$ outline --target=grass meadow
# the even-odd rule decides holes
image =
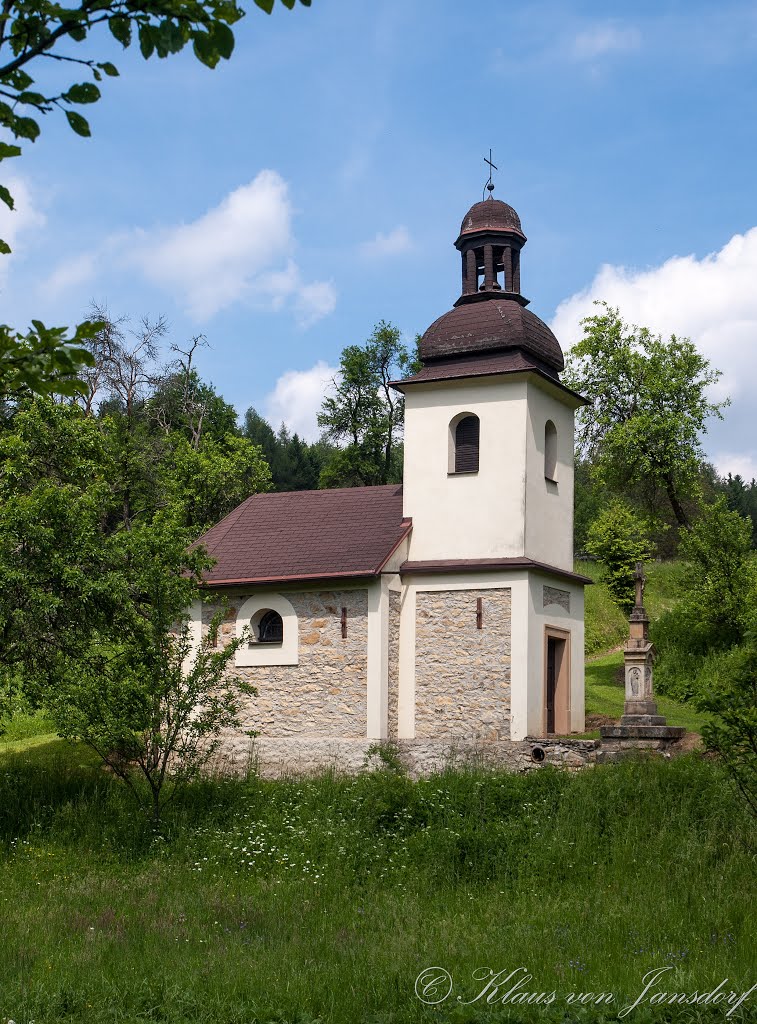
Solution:
[[[612,1020],[643,991],[642,977],[656,968],[671,968],[652,992],[705,993],[727,977],[726,991],[745,991],[756,981],[754,936],[757,836],[719,765],[698,756],[607,765],[574,774],[544,768],[521,776],[491,773],[447,773],[416,782],[388,769],[351,778],[329,775],[309,780],[210,779],[194,785],[171,807],[160,835],[138,816],[127,793],[81,749],[56,740],[29,737],[5,744],[0,756],[0,1021],[43,1024],[55,1022],[299,1022],[552,1021]],[[724,1007],[648,1005],[648,997],[625,1018],[636,1022],[726,1020]],[[522,1005],[504,997],[518,979],[482,998],[481,968],[508,974],[523,967],[532,978],[515,992],[557,994],[552,1005]],[[447,969],[455,987],[438,1007],[423,1005],[414,992],[416,976],[431,966]],[[615,1000],[603,1008],[567,1005],[568,995],[612,992]],[[756,1020],[754,994],[728,1020]]]
[[[757,1022],[757,990],[737,1009],[716,1000],[717,992],[743,994],[757,982],[755,949],[757,829],[718,763],[697,753],[671,760],[639,759],[569,774],[546,767],[526,774],[449,772],[415,782],[388,766],[352,777],[329,774],[313,779],[211,778],[194,784],[171,804],[160,833],[138,814],[127,791],[85,749],[57,740],[43,714],[17,714],[5,722],[0,740],[0,1024],[316,1024],[464,1024],[508,1022]],[[617,673],[627,626],[601,584],[587,589],[587,712],[615,717],[622,713],[623,689]],[[646,600],[654,615],[676,599],[675,567],[662,565],[651,571]],[[669,721],[696,731],[703,721],[688,706],[659,700]],[[629,1013],[646,984],[641,979],[659,970],[658,981]],[[670,1003],[672,993],[701,1002]],[[423,992],[430,978],[440,985]]]

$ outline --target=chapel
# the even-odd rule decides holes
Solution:
[[[199,640],[222,599],[228,604],[219,642],[248,627],[251,639],[236,651],[234,673],[247,677],[258,692],[247,704],[245,728],[256,730],[255,753],[261,771],[312,770],[331,764],[359,768],[376,742],[392,741],[414,767],[441,767],[452,756],[483,750],[503,752],[524,739],[567,735],[584,729],[584,585],[589,581],[573,571],[574,412],[585,401],[559,381],[565,363],[558,340],[521,293],[521,254],[527,239],[515,209],[490,195],[465,213],[455,245],[461,260],[461,295],[426,331],[420,342],[421,370],[393,385],[405,398],[403,485],[252,495],[200,539],[216,562],[204,579],[211,600],[191,608],[191,630]],[[241,731],[225,738],[225,753],[241,761],[249,755],[249,737]]]

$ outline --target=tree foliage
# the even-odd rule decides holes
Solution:
[[[100,382],[99,392],[65,404],[47,398],[27,399],[0,433],[0,635],[4,639],[0,661],[6,673],[22,674],[42,689],[63,660],[71,663],[81,656],[95,634],[109,636],[121,604],[132,605],[119,548],[132,533],[169,520],[187,544],[252,493],[269,488],[270,473],[259,448],[236,430],[215,437],[203,427],[226,426],[226,403],[190,371],[186,410],[180,401],[172,406],[171,419],[154,415],[164,396],[165,371],[149,359],[154,325],[140,325],[135,334],[103,343],[102,332],[89,340],[96,357],[92,372]],[[201,395],[207,414],[199,417],[197,396]]]
[[[618,605],[626,612],[634,605],[634,579],[636,564],[647,560],[651,555],[650,523],[620,498],[613,498],[600,510],[589,526],[585,545],[587,552],[597,558],[602,566],[604,579],[611,594]]]
[[[200,530],[239,502],[254,486],[267,483],[268,473],[257,446],[235,434],[218,441],[202,438],[195,449],[180,430],[166,437],[139,420],[151,397],[147,395],[127,414],[121,407],[102,416],[88,415],[78,403],[63,404],[40,398],[27,401],[0,436],[0,673],[4,688],[21,686],[29,700],[47,707],[61,735],[84,740],[95,749],[158,819],[166,792],[198,772],[215,750],[221,729],[236,725],[244,683],[224,674],[235,644],[217,652],[206,642],[186,675],[180,669],[189,656],[189,633],[180,626],[190,603],[198,598],[201,573],[211,563],[203,549],[191,545]],[[137,425],[124,428],[130,415]]]
[[[707,687],[701,691],[697,703],[700,710],[711,714],[713,718],[703,728],[703,738],[707,747],[718,754],[754,815],[757,816],[757,633],[752,631],[747,634],[744,644],[730,652],[726,658],[721,659],[716,669],[710,676]]]
[[[112,568],[104,525],[108,518],[113,499],[110,484],[114,469],[106,438],[97,423],[85,419],[79,410],[39,399],[18,412],[11,429],[0,434],[0,635],[2,639],[0,662],[6,672],[21,672],[43,683],[59,655],[74,660],[86,648],[92,631],[106,626],[117,607],[119,590]]]
[[[565,381],[592,402],[578,413],[578,455],[590,461],[599,480],[621,496],[636,488],[644,494],[649,510],[655,509],[662,495],[666,498],[679,526],[686,527],[691,519],[686,504],[697,495],[700,468],[703,458],[701,439],[709,416],[720,416],[725,403],[711,403],[706,391],[721,375],[698,352],[690,340],[672,336],[666,341],[646,328],[625,325],[618,311],[601,302],[604,312],[584,319],[584,337],[570,353]]]
[[[283,423],[277,433],[272,427],[253,407],[246,411],[243,432],[244,436],[260,447],[271,471],[271,486],[274,491],[310,490],[318,488],[322,468],[333,452],[333,446],[321,440],[311,445],[301,439],[297,433],[291,434]]]
[[[210,69],[231,56],[235,44],[231,27],[245,14],[234,0],[83,0],[71,6],[43,0],[5,0],[0,7],[0,128],[7,138],[0,137],[0,162],[21,156],[20,142],[34,142],[40,134],[40,117],[55,111],[62,112],[72,130],[81,137],[91,135],[89,123],[79,110],[101,99],[100,84],[120,73],[111,61],[101,61],[77,51],[76,44],[89,43],[90,33],[103,24],[124,49],[137,42],[143,58],[166,57],[191,44],[196,57]],[[0,402],[21,392],[71,394],[80,389],[77,373],[92,363],[81,343],[91,326],[80,325],[69,340],[64,328],[48,328],[35,319],[29,332],[24,334],[0,324]],[[15,202],[9,189],[0,182],[0,201],[13,211]],[[71,82],[67,74],[75,69],[86,74],[87,81]],[[256,5],[269,14],[275,0],[255,0]],[[0,238],[0,257],[11,252],[9,245]],[[45,64],[53,66],[57,74],[38,73]],[[297,0],[280,0],[290,10]],[[60,75],[67,80],[52,87]],[[298,0],[308,7],[312,0]]]
[[[752,527],[752,547],[757,549],[757,482],[753,478],[748,484],[739,474],[733,475],[729,473],[725,478],[716,477],[714,483],[715,491],[723,494],[730,509],[739,513],[742,517],[751,519]]]
[[[324,440],[336,446],[322,470],[321,487],[358,486],[392,483],[401,479],[400,448],[404,414],[404,402],[402,396],[390,387],[390,382],[412,370],[415,365],[413,357],[401,340],[400,330],[381,320],[365,344],[347,346],[341,354],[339,372],[333,383],[331,393],[324,400],[318,419]]]
[[[84,393],[85,388],[78,375],[82,368],[92,365],[94,359],[85,344],[96,330],[96,324],[89,322],[79,325],[69,338],[66,328],[48,328],[39,321],[34,320],[30,331],[24,334],[0,324],[0,412],[5,419],[16,409],[18,401],[28,394],[46,395],[52,394],[71,396]]]
[[[209,632],[195,644],[186,621],[186,609],[197,596],[200,573],[210,563],[201,549],[187,549],[187,536],[170,517],[160,516],[150,524],[117,534],[114,553],[123,594],[115,620],[107,630],[94,632],[88,650],[74,662],[62,665],[54,686],[46,692],[46,705],[61,736],[86,742],[129,788],[139,803],[158,825],[166,802],[209,763],[218,750],[222,730],[241,726],[242,697],[256,692],[246,681],[227,672],[237,647],[247,639],[245,634],[216,649],[215,640],[220,618],[213,619]]]
[[[684,699],[697,698],[708,688],[711,674],[720,656],[740,646],[752,625],[757,607],[757,563],[751,549],[751,522],[728,508],[722,495],[714,504],[704,507],[691,528],[682,532],[680,547],[683,599],[654,624],[654,638],[660,652],[657,680],[661,690]]]

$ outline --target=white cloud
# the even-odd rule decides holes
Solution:
[[[565,349],[570,348],[581,336],[580,319],[597,311],[592,301],[600,299],[619,309],[625,322],[645,326],[666,337],[671,334],[690,337],[700,351],[723,375],[711,394],[716,401],[731,396],[733,403],[724,413],[725,423],[712,423],[711,432],[726,455],[712,457],[718,468],[735,466],[738,459],[753,460],[754,438],[757,434],[757,410],[751,397],[757,366],[757,232],[757,226],[742,235],[735,235],[717,252],[699,259],[694,255],[672,257],[660,266],[641,270],[609,265],[602,266],[589,287],[560,303],[551,326]]]
[[[382,257],[409,251],[413,248],[412,240],[406,226],[399,225],[387,234],[379,233],[371,240],[363,243],[359,246],[361,255],[371,258]]]
[[[596,25],[579,33],[573,38],[571,48],[572,56],[578,60],[592,60],[610,53],[629,52],[639,48],[641,41],[641,34],[637,28],[629,26],[624,27],[609,23],[601,25]]]
[[[264,401],[264,416],[276,429],[282,421],[292,433],[296,432],[300,437],[309,442],[315,441],[320,433],[317,423],[317,417],[325,394],[338,372],[337,368],[330,366],[322,360],[306,371],[289,370],[279,377],[272,392],[267,395]]]
[[[135,268],[150,282],[174,295],[194,318],[204,322],[223,309],[240,302],[275,311],[289,309],[303,328],[333,311],[336,304],[336,290],[330,281],[305,281],[291,254],[296,246],[292,231],[292,210],[286,182],[273,170],[262,170],[252,181],[239,187],[194,221],[151,229],[142,228],[109,236],[94,252],[62,263],[54,270],[45,285],[54,292],[85,283],[97,275],[122,271],[124,266]]]
[[[206,319],[244,296],[257,275],[286,256],[292,247],[291,226],[291,207],[285,182],[275,171],[263,170],[253,180],[230,193],[216,206],[192,222],[153,232],[142,232],[133,244],[131,256],[147,277],[162,286],[182,293],[191,313],[199,319]]]
[[[0,201],[0,238],[7,242],[15,253],[23,249],[23,238],[30,230],[44,225],[46,218],[38,208],[32,191],[24,179],[10,175],[2,180],[14,198],[14,210],[10,210],[4,202]],[[0,286],[5,283],[12,255],[0,255]]]
[[[251,291],[259,304],[277,312],[290,303],[300,327],[307,327],[334,311],[337,299],[336,290],[332,282],[317,282],[305,283],[295,262],[290,259],[285,268],[260,275],[251,286]]]
[[[729,473],[734,476],[739,475],[748,483],[752,480],[757,478],[757,455],[750,453],[738,453],[722,452],[715,455],[712,460],[719,475],[725,478]]]
[[[89,282],[96,276],[97,268],[96,256],[92,254],[82,254],[58,265],[45,283],[45,290],[54,296],[58,296],[73,288],[79,287]]]
[[[299,325],[306,328],[331,312],[336,308],[337,295],[336,290],[332,282],[315,282],[302,285],[296,298],[294,306]]]

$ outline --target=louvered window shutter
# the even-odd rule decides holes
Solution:
[[[458,423],[455,432],[455,473],[472,472],[477,472],[479,467],[479,442],[480,422],[476,416],[467,416]]]

